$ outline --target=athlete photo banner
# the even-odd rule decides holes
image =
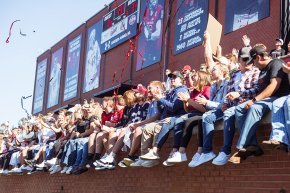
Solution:
[[[175,21],[175,26],[174,49],[174,55],[178,54],[190,49],[198,46],[202,44],[204,31],[206,30],[208,19],[208,0],[178,0]]]
[[[45,84],[47,65],[47,59],[44,60],[38,63],[37,67],[35,88],[34,95],[34,103],[33,114],[40,112],[43,110],[43,104],[44,94]]]
[[[50,70],[49,82],[48,95],[47,104],[47,108],[54,107],[52,106],[58,105],[60,89],[61,76],[62,68],[62,64],[63,48],[61,48],[52,54]]]
[[[79,65],[80,63],[81,43],[82,36],[80,35],[76,37],[76,38],[69,42],[68,49],[67,57],[66,74],[65,78],[64,97],[63,96],[64,101],[66,101],[73,98],[77,96],[78,84]]]
[[[160,61],[161,57],[162,49],[162,33],[163,29],[164,9],[164,0],[142,0],[141,5],[140,20],[142,24],[142,31],[139,36],[138,41],[138,45],[137,60],[136,69],[137,71],[147,67]]]
[[[269,0],[227,0],[226,3],[225,25],[225,33],[228,33],[239,29],[246,26],[246,25],[251,24],[258,21],[270,16],[270,4]]]
[[[102,21],[98,22],[88,29],[87,34],[87,44],[86,53],[85,66],[85,70],[83,84],[83,93],[90,91],[99,87],[100,67],[101,59],[100,42],[101,36],[99,32],[101,31],[102,27]]]

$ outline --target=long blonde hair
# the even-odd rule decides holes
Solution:
[[[210,86],[211,84],[211,79],[210,74],[204,71],[199,71],[201,70],[195,72],[198,76],[198,81],[196,86],[195,87],[196,90],[200,92],[201,90],[202,92],[203,87],[206,86]]]

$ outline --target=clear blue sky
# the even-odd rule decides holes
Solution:
[[[22,110],[20,100],[22,96],[33,95],[36,62],[37,57],[56,43],[84,22],[90,18],[100,10],[103,9],[105,4],[108,4],[114,0],[111,0],[26,0],[1,0],[0,3],[0,98],[0,123],[9,120],[12,124],[17,125],[19,119],[27,114]],[[17,19],[22,20],[14,24],[12,31],[12,35],[10,39],[10,43],[6,44],[6,40],[8,36],[11,23]],[[32,97],[24,101],[24,106],[31,112],[32,101]],[[27,35],[26,37],[20,35],[20,30]]]

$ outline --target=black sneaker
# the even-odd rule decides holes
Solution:
[[[37,172],[37,169],[34,165],[32,169],[32,170],[27,173],[29,175],[34,173]]]
[[[87,162],[86,167],[87,168],[94,168],[96,166],[93,164],[94,162],[95,161],[91,160]]]
[[[241,158],[242,159],[244,160],[251,156],[260,156],[264,154],[264,151],[258,146],[250,146],[248,147],[240,150],[239,153],[238,153]]]
[[[78,175],[79,175],[87,171],[89,171],[87,170],[89,169],[84,166],[80,167],[82,166],[78,167],[78,169],[76,169],[73,173],[73,174]]]

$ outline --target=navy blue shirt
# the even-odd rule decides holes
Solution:
[[[166,97],[159,100],[160,104],[164,107],[164,109],[161,115],[161,119],[163,119],[167,117],[179,116],[180,115],[186,114],[186,112],[184,108],[183,103],[182,101],[178,99],[178,93],[188,93],[189,95],[188,89],[186,86],[182,85],[183,86],[179,86],[173,89]]]

